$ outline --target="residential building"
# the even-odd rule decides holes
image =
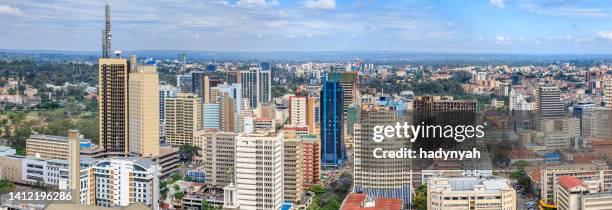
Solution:
[[[92,159],[82,160],[82,165],[80,179],[80,203],[88,205],[106,207],[124,207],[134,203],[141,203],[150,208],[159,209],[158,201],[160,200],[159,185],[159,166],[150,160],[135,158],[111,158],[109,159],[100,159],[96,160]]]
[[[320,159],[320,140],[318,136],[311,134],[306,135],[302,135],[302,147],[303,157],[302,162],[303,164],[302,169],[303,185],[303,189],[307,189],[311,186],[320,183],[321,168]]]
[[[175,98],[167,98],[165,104],[165,111],[166,115],[165,119],[166,123],[166,141],[174,146],[177,146],[185,144],[193,144],[193,133],[202,128],[202,116],[201,99],[195,95],[190,93],[181,93]]]

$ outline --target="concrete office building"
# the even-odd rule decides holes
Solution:
[[[242,88],[242,97],[248,100],[249,107],[253,109],[256,108],[261,98],[260,93],[260,67],[249,67],[249,69],[241,71],[240,76]]]
[[[159,155],[159,133],[160,109],[158,101],[160,97],[159,94],[159,78],[156,66],[152,65],[143,65],[138,67],[130,73],[129,86],[129,152],[145,157],[152,157]]]
[[[165,125],[164,120],[165,114],[164,112],[165,108],[165,99],[167,98],[171,98],[176,97],[180,92],[180,88],[169,85],[160,85],[159,88],[159,110],[160,110],[159,114],[160,122],[159,127],[160,125],[160,140],[163,140],[165,136],[165,129],[164,131]]]
[[[166,99],[165,111],[166,115],[165,119],[166,123],[166,142],[174,146],[179,146],[185,144],[193,144],[193,133],[202,128],[202,116],[201,99],[194,94],[186,93],[181,93],[175,98]]]
[[[215,129],[198,130],[194,135],[194,144],[202,149],[196,159],[202,162],[204,166],[203,168],[206,175],[206,183],[220,189],[229,184],[230,184],[233,179],[233,175],[235,156],[235,144],[237,133],[220,131]]]
[[[304,145],[300,136],[294,132],[284,132],[284,160],[284,200],[287,201],[292,202],[297,204],[301,199],[304,191],[303,184],[304,183],[303,176],[303,172],[305,165],[304,152]]]
[[[99,65],[98,80],[99,120],[100,131],[99,138],[100,145],[108,152],[113,152],[128,153],[128,147],[128,86],[130,66],[127,59],[119,58],[99,58]]]
[[[357,103],[357,99],[359,99],[359,76],[358,72],[354,71],[346,71],[340,67],[331,67],[334,68],[340,68],[334,71],[333,69],[328,75],[328,80],[332,80],[336,79],[339,81],[343,91],[344,105],[345,112],[348,107]]]
[[[547,165],[543,166],[540,172],[541,179],[540,184],[540,197],[548,203],[553,203],[557,200],[555,190],[555,185],[561,176],[572,176],[587,182],[597,180],[601,183],[600,190],[603,192],[612,192],[612,169],[608,169],[608,166],[604,163],[594,162],[596,163],[563,165]]]
[[[540,86],[538,89],[537,103],[537,107],[540,114],[540,116],[547,118],[548,117],[561,117],[565,114],[563,102],[561,102],[560,91],[558,87],[544,86]]]
[[[217,87],[211,89],[211,103],[218,104],[218,121],[219,125],[217,129],[228,132],[236,132],[236,123],[237,119],[235,109],[236,111],[236,101],[234,97],[228,92],[223,91]]]
[[[560,176],[556,185],[556,204],[558,210],[599,210],[612,209],[612,193],[608,192],[600,193],[598,187],[599,182],[587,182],[572,176]]]
[[[370,104],[364,104],[361,109],[360,122],[355,125],[354,164],[354,192],[362,192],[373,198],[383,197],[390,198],[399,198],[405,203],[411,203],[411,186],[412,182],[411,171],[411,160],[407,158],[388,159],[384,158],[374,158],[373,153],[374,149],[381,148],[384,150],[393,150],[399,148],[410,148],[410,140],[406,138],[387,138],[382,142],[378,143],[373,141],[373,135],[374,127],[381,125],[385,126],[389,125],[392,126],[402,121],[396,114],[396,110],[389,107]]]
[[[512,187],[507,180],[499,179],[482,179],[474,177],[464,177],[462,178],[434,178],[429,180],[427,191],[427,209],[434,210],[443,210],[447,209],[462,210],[496,209],[501,210],[517,210],[517,197],[516,192]]]
[[[272,85],[272,78],[271,69],[264,69],[262,68],[259,73],[259,79],[260,83],[259,88],[259,103],[270,103],[272,100],[272,91],[271,93]]]
[[[606,110],[612,111],[612,79],[611,79],[604,82],[604,99],[605,107],[608,109]]]
[[[596,107],[593,116],[592,138],[607,139],[612,139],[612,125],[611,121],[612,117],[612,111],[607,108],[603,107]]]
[[[193,79],[191,74],[185,74],[181,75],[177,75],[177,86],[179,89],[181,93],[192,93],[193,89],[192,85]]]
[[[241,126],[239,123],[239,117],[242,112],[242,91],[241,84],[230,84],[232,85],[224,84],[220,84],[216,87],[212,88],[213,93],[218,91],[219,95],[224,95],[222,94],[227,93],[229,97],[223,98],[220,101],[222,114],[223,116],[221,129],[230,132],[238,132],[239,127]],[[232,114],[228,112],[232,110],[233,106],[233,118],[234,124],[232,129],[230,124],[232,119],[231,118]]]
[[[308,126],[307,117],[307,99],[306,97],[298,96],[290,96],[289,99],[289,124],[293,127],[304,127]]]
[[[284,189],[283,178],[283,137],[282,133],[253,133],[249,134],[241,134],[236,137],[235,172],[235,180],[237,199],[241,210],[276,210],[280,209],[283,202]]]
[[[45,135],[39,134],[32,134],[26,141],[26,155],[34,157],[50,159],[67,160],[69,159],[69,138],[62,136]],[[80,143],[86,144],[92,142],[88,139],[84,139],[79,136]]]

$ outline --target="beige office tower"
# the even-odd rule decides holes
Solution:
[[[194,135],[194,145],[198,146],[202,149],[200,150],[197,159],[203,162],[203,169],[207,176],[206,178],[207,184],[220,189],[232,182],[233,178],[233,174],[235,151],[235,144],[237,133],[229,132],[224,132],[212,129],[210,129],[197,131]]]
[[[236,107],[236,100],[231,97],[227,92],[222,92],[217,88],[215,87],[210,89],[211,95],[211,103],[219,104],[219,125],[221,130],[227,132],[236,132],[236,121],[237,119],[235,111]]]
[[[99,141],[102,148],[107,152],[113,152],[128,153],[128,94],[129,68],[128,60],[121,58],[99,58],[98,98],[99,102],[99,124],[100,128]]]
[[[193,144],[193,136],[194,132],[202,128],[202,124],[201,105],[202,107],[201,99],[195,95],[190,93],[180,93],[176,98],[166,98],[165,105],[166,137],[166,141],[174,146],[179,146],[185,144]]]
[[[315,118],[315,101],[313,97],[307,97],[306,102],[306,121],[308,128],[308,132],[312,134],[315,134],[315,125],[316,127]]]
[[[138,66],[137,69],[130,74],[129,85],[129,152],[140,155],[142,157],[152,157],[159,154],[159,80],[156,66],[152,65],[145,65],[143,66]]]
[[[361,111],[361,118],[358,124],[355,124],[354,165],[354,192],[361,192],[365,193],[372,198],[382,197],[397,198],[402,199],[404,203],[409,203],[412,182],[411,171],[411,159],[407,158],[387,159],[389,158],[375,158],[373,152],[379,148],[385,151],[397,150],[401,148],[410,148],[410,140],[404,137],[400,138],[393,137],[387,138],[380,142],[375,142],[373,132],[375,126],[393,126],[398,122],[403,122],[396,114],[396,111],[388,107],[370,104],[363,104]]]
[[[69,176],[69,189],[74,190],[78,193],[80,188],[79,183],[80,185],[80,133],[75,130],[68,130],[69,144],[69,173],[68,178]],[[79,195],[75,195],[75,197],[79,198]]]
[[[284,200],[293,202],[294,203],[298,203],[302,197],[304,180],[303,180],[304,156],[303,145],[302,138],[294,132],[285,132],[284,139]]]

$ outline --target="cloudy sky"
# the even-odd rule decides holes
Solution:
[[[214,51],[315,51],[390,50],[424,52],[489,53],[582,54],[612,54],[612,4],[606,0],[374,0],[110,0],[112,15],[113,48],[128,50],[191,50]],[[104,0],[0,0],[0,49],[99,50],[104,18]]]

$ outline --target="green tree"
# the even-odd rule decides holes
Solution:
[[[427,185],[422,185],[416,189],[415,192],[415,197],[413,197],[413,205],[417,208],[415,209],[423,210],[427,209]]]
[[[197,155],[199,150],[200,150],[200,147],[189,144],[184,144],[179,147],[179,151],[181,156],[181,159],[189,161],[192,160],[193,156]]]
[[[17,188],[15,186],[12,182],[6,181],[0,181],[0,195],[3,194],[13,191]]]
[[[175,192],[173,196],[174,196],[175,199],[179,200],[183,198],[184,198],[185,194],[185,192],[179,191],[177,192]]]
[[[313,192],[314,193],[316,194],[314,195],[323,195],[325,192],[325,188],[320,185],[313,185],[309,187],[309,191]]]

